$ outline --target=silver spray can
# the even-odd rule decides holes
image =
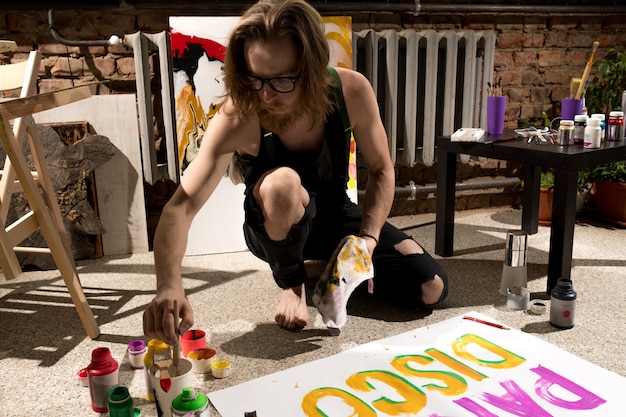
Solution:
[[[508,288],[519,287],[523,288],[527,287],[527,245],[528,235],[526,231],[522,230],[507,230],[506,240],[505,257],[503,267],[501,283],[499,292],[503,295],[508,295]]]
[[[574,327],[575,310],[575,306],[577,295],[573,288],[572,281],[569,279],[560,278],[551,293],[550,316],[550,324],[561,329],[568,329]]]

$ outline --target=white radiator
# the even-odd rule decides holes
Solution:
[[[461,127],[486,127],[486,111],[487,83],[492,80],[496,34],[492,31],[385,30],[381,31],[365,30],[353,33],[353,54],[354,68],[369,79],[377,96],[383,121],[387,132],[389,148],[394,164],[411,167],[418,163],[430,166],[435,162],[435,138],[440,135],[449,135]]]

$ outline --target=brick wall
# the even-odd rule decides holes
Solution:
[[[601,42],[595,61],[601,59],[609,47],[626,48],[626,14],[608,13],[604,14],[488,13],[421,13],[416,16],[409,13],[351,13],[355,32],[366,28],[382,29],[390,28],[495,30],[497,34],[495,61],[496,77],[502,79],[505,94],[509,97],[505,127],[516,128],[520,118],[540,125],[543,111],[550,116],[558,116],[561,98],[569,96],[570,77],[581,77],[594,40]],[[108,80],[108,84],[98,87],[94,94],[109,94],[135,92],[135,78],[132,50],[123,46],[101,47],[71,47],[56,43],[49,33],[47,9],[21,9],[12,11],[3,5],[0,9],[0,39],[16,40],[20,49],[14,53],[0,54],[0,60],[7,62],[24,60],[31,49],[37,48],[45,55],[40,71],[39,92],[53,91],[99,80]],[[222,11],[212,13],[208,2],[201,11],[175,8],[163,9],[157,7],[92,10],[61,8],[55,11],[55,27],[63,38],[71,40],[105,40],[114,34],[121,36],[139,31],[156,32],[167,29],[168,16],[194,14],[226,14]],[[488,161],[459,166],[459,179],[519,175],[519,166],[498,161]],[[519,192],[498,189],[459,197],[457,207],[461,209],[487,205],[517,204]],[[397,168],[397,186],[405,186],[412,180],[419,185],[435,182],[435,167],[429,167]],[[394,203],[394,214],[434,211],[433,195],[424,195],[410,202],[404,201]],[[146,186],[147,206],[161,207],[174,188],[170,183]]]

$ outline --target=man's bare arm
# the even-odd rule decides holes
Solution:
[[[369,82],[363,75],[353,71],[337,69],[341,76],[346,104],[357,145],[369,168],[369,179],[366,187],[363,205],[363,216],[360,233],[374,236],[377,240],[381,229],[388,216],[392,206],[395,184],[395,175],[388,148],[386,132],[382,123],[376,98]],[[375,242],[368,241],[368,247],[372,253]]]
[[[178,300],[180,316],[182,320],[180,324],[180,333],[184,334],[193,324],[193,312],[191,306],[185,296],[181,273],[181,267],[187,245],[188,234],[193,218],[209,198],[225,173],[232,156],[238,145],[246,148],[246,138],[254,138],[255,133],[250,124],[243,124],[224,114],[220,113],[213,118],[205,135],[199,153],[182,176],[181,183],[172,197],[165,206],[161,215],[154,238],[154,255],[157,280],[156,296],[144,313],[144,334],[172,343],[176,340],[173,312],[174,299]]]

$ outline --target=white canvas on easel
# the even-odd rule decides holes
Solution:
[[[198,148],[203,128],[215,111],[223,91],[221,67],[230,30],[239,20],[240,16],[172,16],[169,20],[173,62],[174,95],[176,100],[179,161],[183,177],[185,165],[191,161]],[[247,249],[242,229],[244,219],[243,204],[243,185],[233,185],[229,178],[223,178],[211,198],[194,218],[189,234],[186,255],[194,255],[242,251]],[[326,33],[334,33],[328,39],[332,54],[330,65],[352,68],[351,23],[350,17],[325,17]],[[350,180],[348,190],[349,198],[357,202],[355,154],[352,152],[350,162]],[[192,109],[193,115],[182,115],[181,111],[183,107]],[[200,110],[204,113],[202,117],[198,114]],[[190,85],[195,88],[191,93]],[[184,62],[188,57],[191,62]]]
[[[244,219],[243,202],[244,184],[233,185],[229,178],[222,178],[212,196],[194,218],[189,233],[186,255],[199,255],[213,253],[239,252],[247,249],[242,230]]]
[[[184,176],[182,154],[185,153],[190,163],[199,146],[192,142],[201,139],[205,121],[198,117],[197,125],[184,132],[181,128],[181,107],[192,106],[195,110],[208,114],[211,107],[219,101],[219,97],[223,92],[223,84],[221,80],[223,53],[219,46],[225,47],[230,30],[240,17],[170,17],[169,23],[172,40],[173,56],[184,53],[178,47],[178,38],[195,39],[204,51],[192,65],[195,73],[187,73],[186,69],[174,67],[174,93],[177,109],[177,130],[179,138],[179,160],[181,160],[181,176]],[[196,255],[243,251],[247,249],[242,230],[244,219],[243,205],[245,188],[242,184],[234,185],[229,178],[223,177],[211,197],[194,218],[189,232],[186,255]],[[195,97],[190,97],[189,83],[193,84]],[[188,141],[186,147],[184,141]]]

